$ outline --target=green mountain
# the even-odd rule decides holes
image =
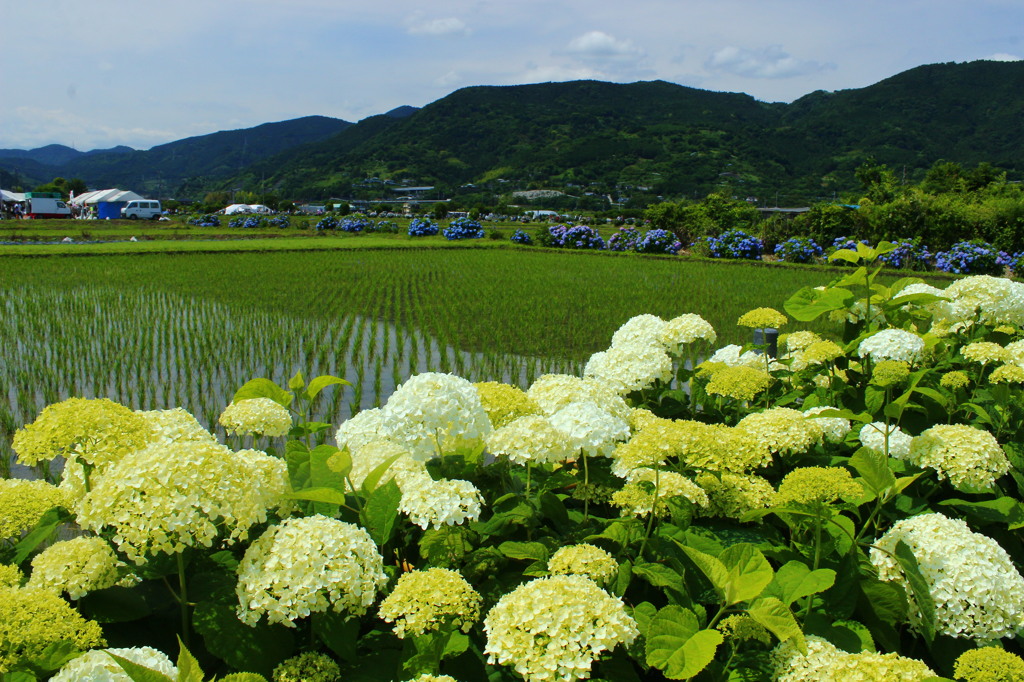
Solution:
[[[788,197],[811,198],[857,188],[853,170],[870,157],[919,178],[938,159],[972,165],[985,160],[1020,176],[1024,163],[1024,63],[980,62],[921,66],[862,89],[812,93],[790,104],[764,103],[743,94],[711,92],[659,81],[622,84],[589,81],[501,87],[467,87],[402,118],[376,117],[362,121],[327,139],[254,164],[222,185],[249,188],[262,181],[287,197],[388,196],[387,183],[436,186],[448,196],[461,193],[499,193],[514,189],[553,189],[577,196],[592,194],[691,196],[724,187],[736,194],[765,196],[782,191]]]
[[[353,124],[342,120],[320,116],[308,116],[288,121],[264,124],[252,128],[220,132],[183,139],[142,151],[121,147],[111,150],[80,152],[59,145],[23,152],[16,150],[0,150],[0,168],[18,171],[22,175],[35,179],[41,176],[46,182],[56,176],[83,178],[90,187],[125,187],[140,192],[163,196],[175,194],[184,183],[201,186],[229,177],[255,162],[297,146],[326,139]]]

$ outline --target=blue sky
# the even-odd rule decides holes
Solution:
[[[0,148],[32,148],[56,142],[84,150],[124,144],[140,149],[187,137],[316,114],[354,121],[403,105],[423,106],[465,85],[502,85],[591,78],[619,82],[660,79],[715,91],[745,92],[765,101],[790,101],[815,90],[857,89],[923,63],[1024,58],[1024,2],[1018,0],[462,0],[359,2],[344,0],[98,0],[6,0],[0,10]]]

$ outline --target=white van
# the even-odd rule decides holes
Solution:
[[[156,200],[131,200],[121,210],[121,217],[131,219],[158,219],[162,214],[162,208],[160,202]]]

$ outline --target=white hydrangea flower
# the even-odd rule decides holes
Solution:
[[[607,585],[618,575],[619,565],[610,553],[603,549],[587,543],[561,547],[548,559],[547,568],[552,575],[584,575],[600,585]]]
[[[924,340],[915,333],[900,329],[891,328],[879,331],[863,340],[858,347],[858,356],[863,357],[869,357],[876,362],[887,360],[904,361],[913,364],[920,360],[925,348]]]
[[[819,424],[823,430],[825,441],[832,443],[842,443],[851,430],[851,424],[849,420],[839,417],[815,417],[813,416],[829,410],[835,410],[836,408],[829,406],[820,406],[807,409],[803,413],[805,417],[813,417]]]
[[[382,410],[381,432],[408,447],[415,459],[425,460],[462,448],[470,448],[481,444],[493,429],[476,389],[471,382],[451,374],[429,372],[414,376],[398,387]]]
[[[611,503],[628,514],[640,517],[648,517],[653,511],[658,517],[665,516],[669,513],[667,501],[671,498],[679,496],[684,497],[699,508],[707,508],[710,502],[706,492],[692,480],[678,473],[671,471],[660,471],[650,468],[638,468],[628,472],[626,486],[612,494]]]
[[[402,495],[399,510],[408,516],[411,522],[425,530],[429,527],[437,529],[445,525],[459,525],[467,521],[475,521],[479,519],[482,509],[482,497],[478,489],[470,482],[456,479],[433,480],[428,473],[409,475],[400,484]]]
[[[593,662],[604,652],[613,650],[619,644],[630,645],[639,634],[636,623],[626,612],[622,600],[609,595],[588,578],[577,575],[558,575],[531,581],[504,595],[485,617],[484,625],[487,641],[484,651],[488,656],[488,663],[513,666],[526,682],[570,681],[589,678]]]
[[[903,432],[899,426],[893,425],[888,426],[883,422],[876,422],[862,426],[858,436],[862,445],[885,455],[885,447],[886,435],[888,435],[889,456],[898,459],[907,459],[913,437]]]
[[[1019,327],[1024,325],[1024,283],[1016,282],[1005,278],[986,275],[977,275],[963,278],[954,282],[948,286],[943,294],[952,300],[952,314],[947,320],[952,324],[961,326],[972,321],[976,314],[983,324],[994,325],[1007,324]]]
[[[741,353],[742,346],[731,344],[717,350],[706,362],[711,363],[723,363],[731,367],[743,366],[761,370],[765,370],[765,356],[757,351],[751,350]],[[776,360],[769,360],[768,371],[776,371],[784,367]]]
[[[145,563],[147,553],[177,553],[188,547],[210,547],[219,536],[230,542],[245,539],[251,526],[267,521],[267,509],[281,505],[283,493],[290,489],[286,461],[252,450],[235,453],[220,444],[192,441],[163,446],[152,445],[129,454],[94,478],[91,491],[78,504],[77,521],[84,528],[100,534],[106,527],[115,530],[111,540],[131,560],[138,564]]]
[[[27,587],[44,589],[59,594],[66,592],[71,600],[78,599],[91,592],[112,587],[119,582],[118,569],[125,565],[118,560],[110,545],[104,539],[94,536],[88,536],[59,541],[48,547],[32,559],[32,571]]]
[[[903,541],[912,549],[935,603],[937,631],[948,636],[983,641],[1012,637],[1024,623],[1024,579],[1005,550],[992,538],[971,531],[966,522],[931,512],[899,521],[874,544],[881,549],[870,549],[870,561],[877,568],[881,579],[896,582],[906,589],[910,605],[911,625],[918,626],[921,615],[901,568],[893,556],[898,542]]]
[[[637,344],[614,346],[608,350],[592,354],[584,369],[584,377],[606,385],[617,394],[622,395],[652,387],[656,382],[669,383],[673,375],[673,366],[671,358],[661,345],[635,343]]]
[[[165,410],[137,411],[135,413],[146,419],[154,428],[153,442],[167,444],[185,441],[199,441],[216,442],[215,436],[202,426],[194,416],[185,409],[179,407]]]
[[[955,487],[968,486],[978,488],[991,488],[997,479],[1009,472],[1010,464],[1004,451],[990,432],[962,424],[935,425],[911,440],[907,460],[922,468],[932,468],[936,471],[940,480],[948,478]]]
[[[839,649],[826,639],[812,635],[806,637],[807,654],[802,654],[790,640],[781,643],[771,652],[771,682],[906,682],[923,682],[937,675],[922,662],[893,653],[881,654],[871,651],[851,653]]]
[[[527,396],[537,404],[545,415],[550,416],[573,402],[591,401],[607,412],[624,419],[628,418],[632,410],[622,397],[606,386],[597,381],[566,375],[550,374],[539,377],[528,389]]]
[[[425,465],[422,461],[414,460],[408,448],[389,438],[379,437],[365,442],[360,439],[361,444],[357,447],[350,447],[349,453],[352,465],[349,478],[356,491],[360,489],[368,476],[375,470],[389,460],[393,460],[378,482],[381,485],[393,479],[400,485],[407,476],[425,473]],[[331,459],[327,464],[331,466]]]
[[[228,405],[219,417],[219,424],[225,428],[228,434],[252,434],[270,437],[279,437],[287,435],[292,426],[292,418],[287,408],[269,398],[261,397],[242,400]]]
[[[713,327],[698,314],[685,314],[668,321],[662,329],[658,338],[670,354],[678,356],[682,353],[682,347],[697,341],[703,341],[714,344],[717,339],[717,335]]]
[[[788,408],[770,408],[761,412],[748,414],[735,427],[755,437],[769,448],[772,453],[783,454],[793,454],[805,452],[823,440],[824,432],[819,419],[807,418],[799,411]]]
[[[488,450],[496,456],[504,456],[514,463],[520,465],[531,463],[564,462],[576,454],[572,449],[569,439],[565,433],[555,428],[547,418],[540,415],[529,415],[519,418],[492,433],[488,438],[487,443]]]
[[[236,613],[241,621],[254,626],[265,613],[269,622],[295,627],[294,620],[330,610],[339,613],[362,615],[375,602],[377,593],[388,581],[383,569],[383,560],[376,546],[366,531],[355,525],[320,515],[290,518],[270,528],[248,548],[237,569],[238,579],[236,592],[239,602]]]
[[[574,452],[583,452],[588,456],[611,457],[617,442],[628,440],[630,433],[627,421],[604,410],[592,401],[570,403],[549,417],[554,428],[566,434],[571,448]]]
[[[81,682],[85,680],[92,682],[132,682],[131,678],[110,654],[115,655],[156,671],[173,679],[178,679],[178,670],[168,656],[151,647],[95,649],[86,652],[69,661],[51,678],[49,682]]]
[[[1006,344],[1005,349],[1009,358],[1008,363],[1020,366],[1024,366],[1024,340],[1019,340]]]
[[[653,343],[660,343],[659,339],[666,326],[666,322],[660,317],[650,314],[642,314],[632,318],[622,325],[613,335],[611,343],[612,347],[636,344],[638,342],[644,345],[649,345]]]
[[[374,408],[361,411],[341,424],[336,432],[336,443],[339,448],[348,447],[353,450],[371,441],[386,435],[383,430],[383,414],[381,408]]]

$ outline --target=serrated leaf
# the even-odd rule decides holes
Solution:
[[[177,682],[204,682],[204,674],[197,660],[186,647],[179,636],[178,639],[179,653],[176,665],[178,670],[178,677]]]
[[[289,380],[288,384],[288,388],[293,391],[296,391],[303,388],[305,384],[301,371],[297,371],[295,375]]]
[[[120,666],[128,677],[134,682],[177,682],[164,674],[107,651],[106,653],[114,659]]]
[[[726,601],[730,578],[728,569],[719,559],[694,548],[677,543],[681,548],[711,583],[722,599]]]
[[[363,481],[362,488],[363,494],[367,495],[371,493],[377,485],[380,480],[389,468],[403,455],[401,453],[389,458],[372,470]]]
[[[846,309],[854,297],[853,293],[845,289],[832,287],[822,290],[809,287],[804,287],[792,295],[784,304],[785,311],[796,320],[806,322],[811,321],[824,314],[836,310]]]
[[[523,542],[507,541],[502,543],[498,546],[498,550],[505,556],[512,559],[540,561],[548,559],[549,553],[548,548],[540,542]]]
[[[862,484],[876,497],[880,497],[882,493],[895,485],[896,479],[889,466],[887,456],[870,448],[859,448],[849,460],[849,465],[856,470],[862,479]]]
[[[668,679],[687,679],[699,673],[713,660],[718,646],[723,640],[722,634],[716,630],[701,630],[696,615],[691,611],[675,605],[670,605],[658,611],[652,619],[648,628],[646,647],[646,660],[648,664],[661,670]]]
[[[403,494],[395,480],[391,480],[376,488],[368,497],[362,511],[361,516],[367,531],[378,547],[384,547],[390,539],[399,515],[399,508]]]
[[[73,519],[73,515],[62,507],[54,507],[44,512],[32,530],[15,545],[15,553],[11,563],[15,565],[22,563],[37,547],[51,536],[58,526]]]
[[[983,523],[1006,523],[1009,530],[1014,530],[1024,527],[1024,506],[1016,499],[1004,496],[995,499],[976,502],[958,499],[942,500],[939,504],[956,508],[978,522]]]
[[[266,678],[256,673],[246,672],[242,672],[238,673],[231,673],[220,680],[220,682],[267,682]]]
[[[257,378],[251,380],[238,389],[231,400],[232,404],[241,400],[264,397],[268,398],[287,408],[290,406],[294,398],[293,394],[283,389],[271,380],[264,378]]]
[[[325,388],[332,385],[338,385],[351,386],[352,384],[344,379],[330,375],[321,375],[310,381],[309,385],[306,389],[306,395],[309,400],[313,399]]]
[[[789,608],[779,600],[773,597],[768,597],[755,601],[747,610],[748,615],[776,636],[780,641],[784,642],[792,639],[794,644],[801,653],[807,654],[806,643],[802,631]]]
[[[728,571],[728,582],[726,592],[726,604],[730,605],[756,598],[774,579],[774,571],[762,553],[749,543],[739,543],[724,550],[718,558]]]
[[[646,637],[649,626],[657,612],[657,608],[649,602],[643,602],[632,608],[632,616],[637,623],[638,629],[641,636]]]
[[[936,607],[927,581],[921,572],[919,565],[910,546],[901,540],[897,543],[894,554],[902,569],[906,578],[921,616],[919,626],[920,632],[930,646],[935,637]]]
[[[776,597],[783,603],[787,605],[791,604],[802,598],[825,591],[835,583],[836,572],[830,569],[817,569],[813,571],[803,562],[794,560],[786,563],[777,571],[774,579],[765,594]]]
[[[633,574],[642,578],[655,587],[671,588],[682,592],[686,592],[682,583],[682,579],[678,572],[662,564],[650,563],[638,563],[631,568]]]

